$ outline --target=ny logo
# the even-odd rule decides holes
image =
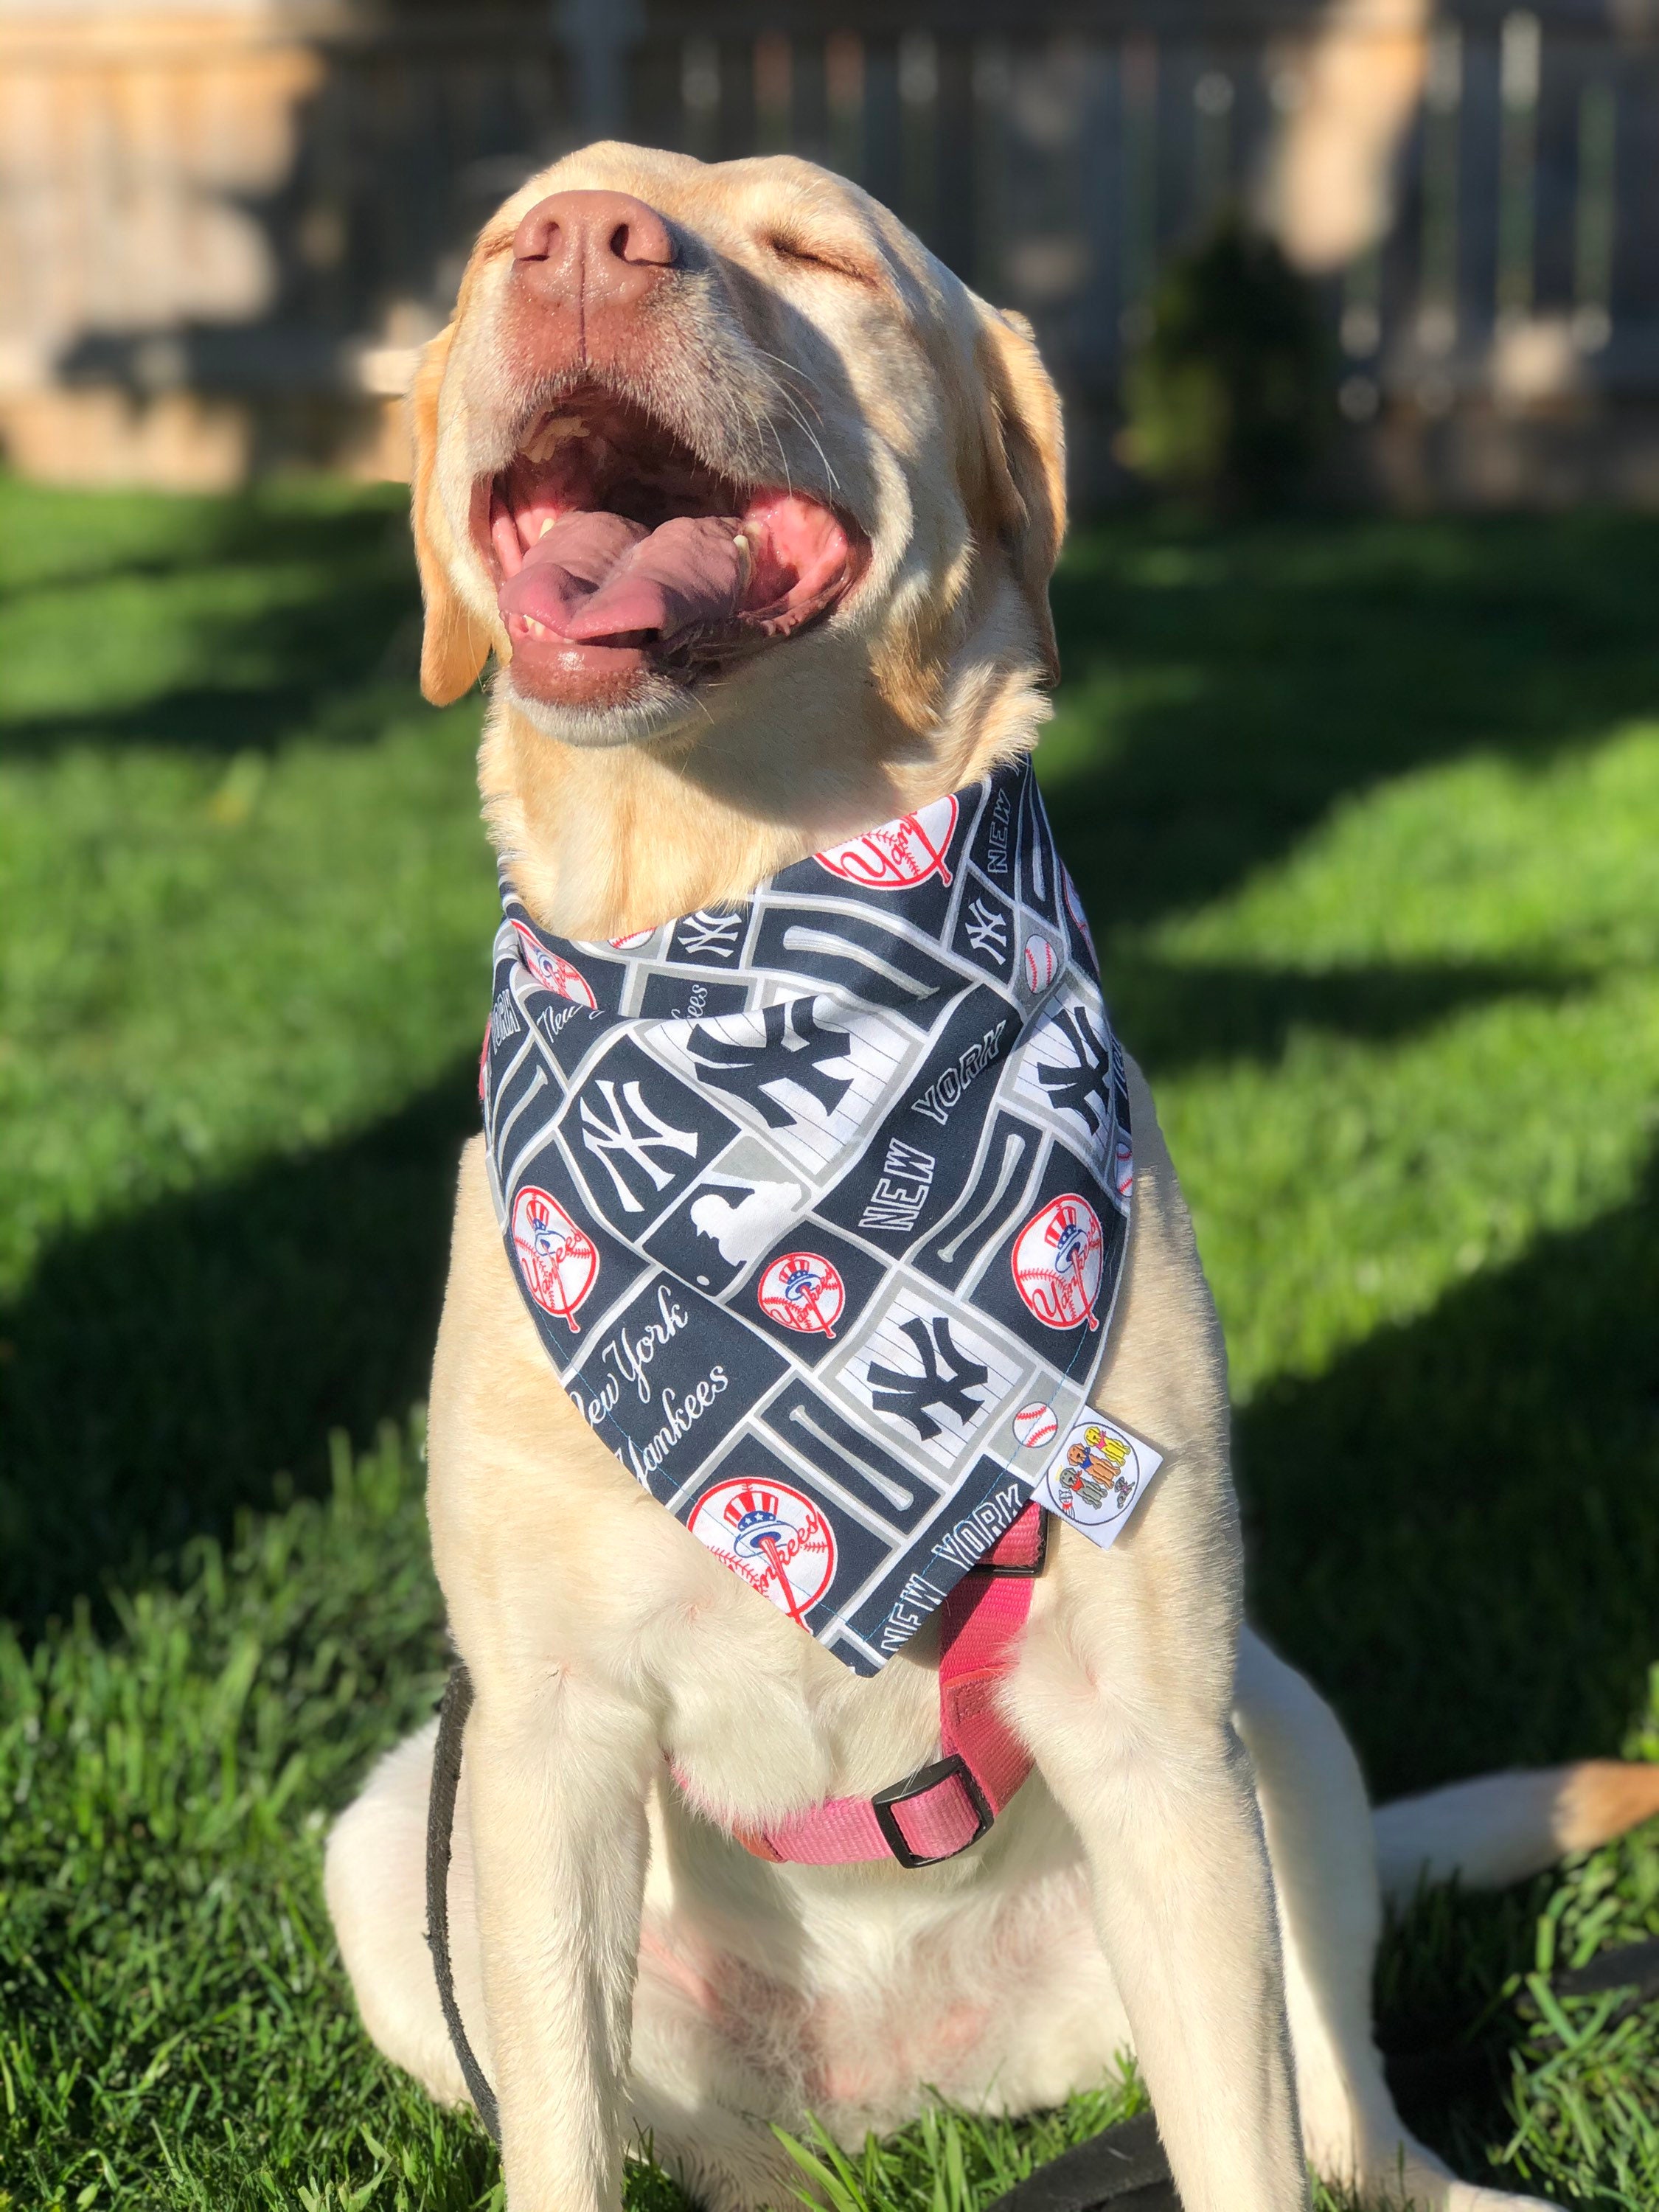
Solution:
[[[1060,1030],[1074,1054],[1074,1061],[1039,1063],[1036,1074],[1051,1104],[1057,1111],[1074,1111],[1092,1134],[1097,1120],[1103,1135],[1109,1124],[1110,1110],[1104,1087],[1109,1067],[1108,1038],[1096,1030],[1087,1010],[1066,1008],[1052,1017],[1048,1025]]]
[[[981,1410],[972,1394],[982,1393],[989,1377],[985,1365],[963,1358],[954,1344],[947,1318],[936,1316],[930,1323],[917,1317],[902,1324],[903,1334],[909,1338],[923,1370],[916,1376],[872,1363],[867,1371],[874,1410],[893,1413],[912,1424],[924,1443],[940,1433],[940,1425],[925,1408],[940,1407],[952,1414],[965,1428]]]
[[[779,1086],[793,1085],[816,1100],[828,1118],[851,1086],[852,1077],[833,1077],[823,1073],[823,1064],[848,1059],[848,1040],[844,1033],[818,1027],[813,1000],[803,999],[764,1008],[762,1017],[763,1042],[753,1044],[731,1041],[700,1024],[689,1035],[688,1048],[705,1082],[744,1100],[762,1115],[769,1128],[783,1128],[802,1118],[772,1094]]]
[[[978,954],[988,953],[1000,963],[1006,956],[1007,943],[1007,924],[1005,917],[979,897],[975,897],[965,918],[968,935],[972,950]]]
[[[690,954],[724,960],[730,959],[736,952],[744,918],[741,914],[720,914],[701,908],[681,925],[681,940],[684,950]]]
[[[638,1214],[646,1209],[622,1174],[616,1155],[619,1155],[644,1172],[658,1192],[669,1187],[674,1174],[649,1156],[654,1152],[669,1151],[695,1160],[699,1145],[696,1133],[680,1129],[661,1119],[644,1101],[640,1082],[600,1079],[592,1086],[602,1097],[610,1119],[597,1112],[586,1094],[580,1100],[580,1115],[586,1149],[603,1163],[615,1184],[618,1202],[625,1212]]]

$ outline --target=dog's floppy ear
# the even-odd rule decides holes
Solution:
[[[426,345],[409,394],[409,417],[413,448],[411,523],[425,611],[420,679],[424,696],[434,705],[447,705],[465,693],[477,680],[489,650],[490,635],[458,596],[448,572],[447,560],[454,550],[452,533],[434,484],[440,392],[453,330],[452,324]]]
[[[1041,359],[1030,324],[1018,313],[981,307],[977,349],[986,398],[983,427],[994,527],[1009,551],[1014,572],[1036,623],[1048,681],[1059,679],[1058,652],[1048,599],[1048,585],[1066,528],[1065,435],[1058,393]]]

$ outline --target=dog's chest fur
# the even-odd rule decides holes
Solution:
[[[676,2025],[708,2027],[734,2066],[764,2085],[769,2107],[816,2112],[846,2138],[898,2124],[926,2092],[1024,2108],[1065,2094],[1079,2051],[1097,2052],[1102,2073],[1128,2040],[1128,2027],[1104,1960],[1087,1936],[1086,1879],[1074,1839],[1039,1783],[1000,1821],[994,1850],[921,1883],[898,1869],[874,1869],[854,1892],[817,1870],[735,1865],[729,1848],[665,1789],[653,1803],[652,1865],[640,1960],[643,2000],[635,2015],[648,2036],[673,2035]]]

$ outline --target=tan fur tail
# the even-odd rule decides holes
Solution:
[[[1541,1871],[1565,1856],[1593,1848],[1659,1813],[1659,1765],[1595,1759],[1552,1769],[1513,1771],[1487,1776],[1382,1806],[1373,1814],[1382,1888],[1389,1902],[1407,1903],[1421,1881],[1440,1882],[1455,1876],[1470,1888],[1496,1888]]]

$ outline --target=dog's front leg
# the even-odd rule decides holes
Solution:
[[[1136,1142],[1134,1212],[1120,1307],[1094,1401],[1163,1449],[1166,1462],[1115,1546],[1103,1553],[1076,1532],[1063,1531],[1012,1686],[1013,1716],[1051,1789],[1079,1832],[1091,1867],[1096,1926],[1121,1996],[1187,2212],[1297,2212],[1308,2200],[1271,1878],[1249,1767],[1231,1720],[1242,1593],[1242,1550],[1230,1479],[1225,1355],[1184,1205],[1146,1085],[1132,1061],[1128,1073]]]
[[[465,1737],[483,1972],[508,2212],[614,2212],[620,2201],[629,2033],[647,1844],[645,1799],[655,1743],[644,1716],[617,1694],[558,1667],[474,1673],[477,1698]]]
[[[1051,1646],[1021,1690],[1021,1723],[1041,1771],[1080,1835],[1090,1866],[1096,1927],[1131,2022],[1138,2062],[1150,2091],[1186,2212],[1297,2212],[1308,2201],[1271,1881],[1248,1761],[1231,1724],[1222,1684],[1165,1680],[1156,1647],[1109,1653],[1086,1643],[1062,1654]]]

